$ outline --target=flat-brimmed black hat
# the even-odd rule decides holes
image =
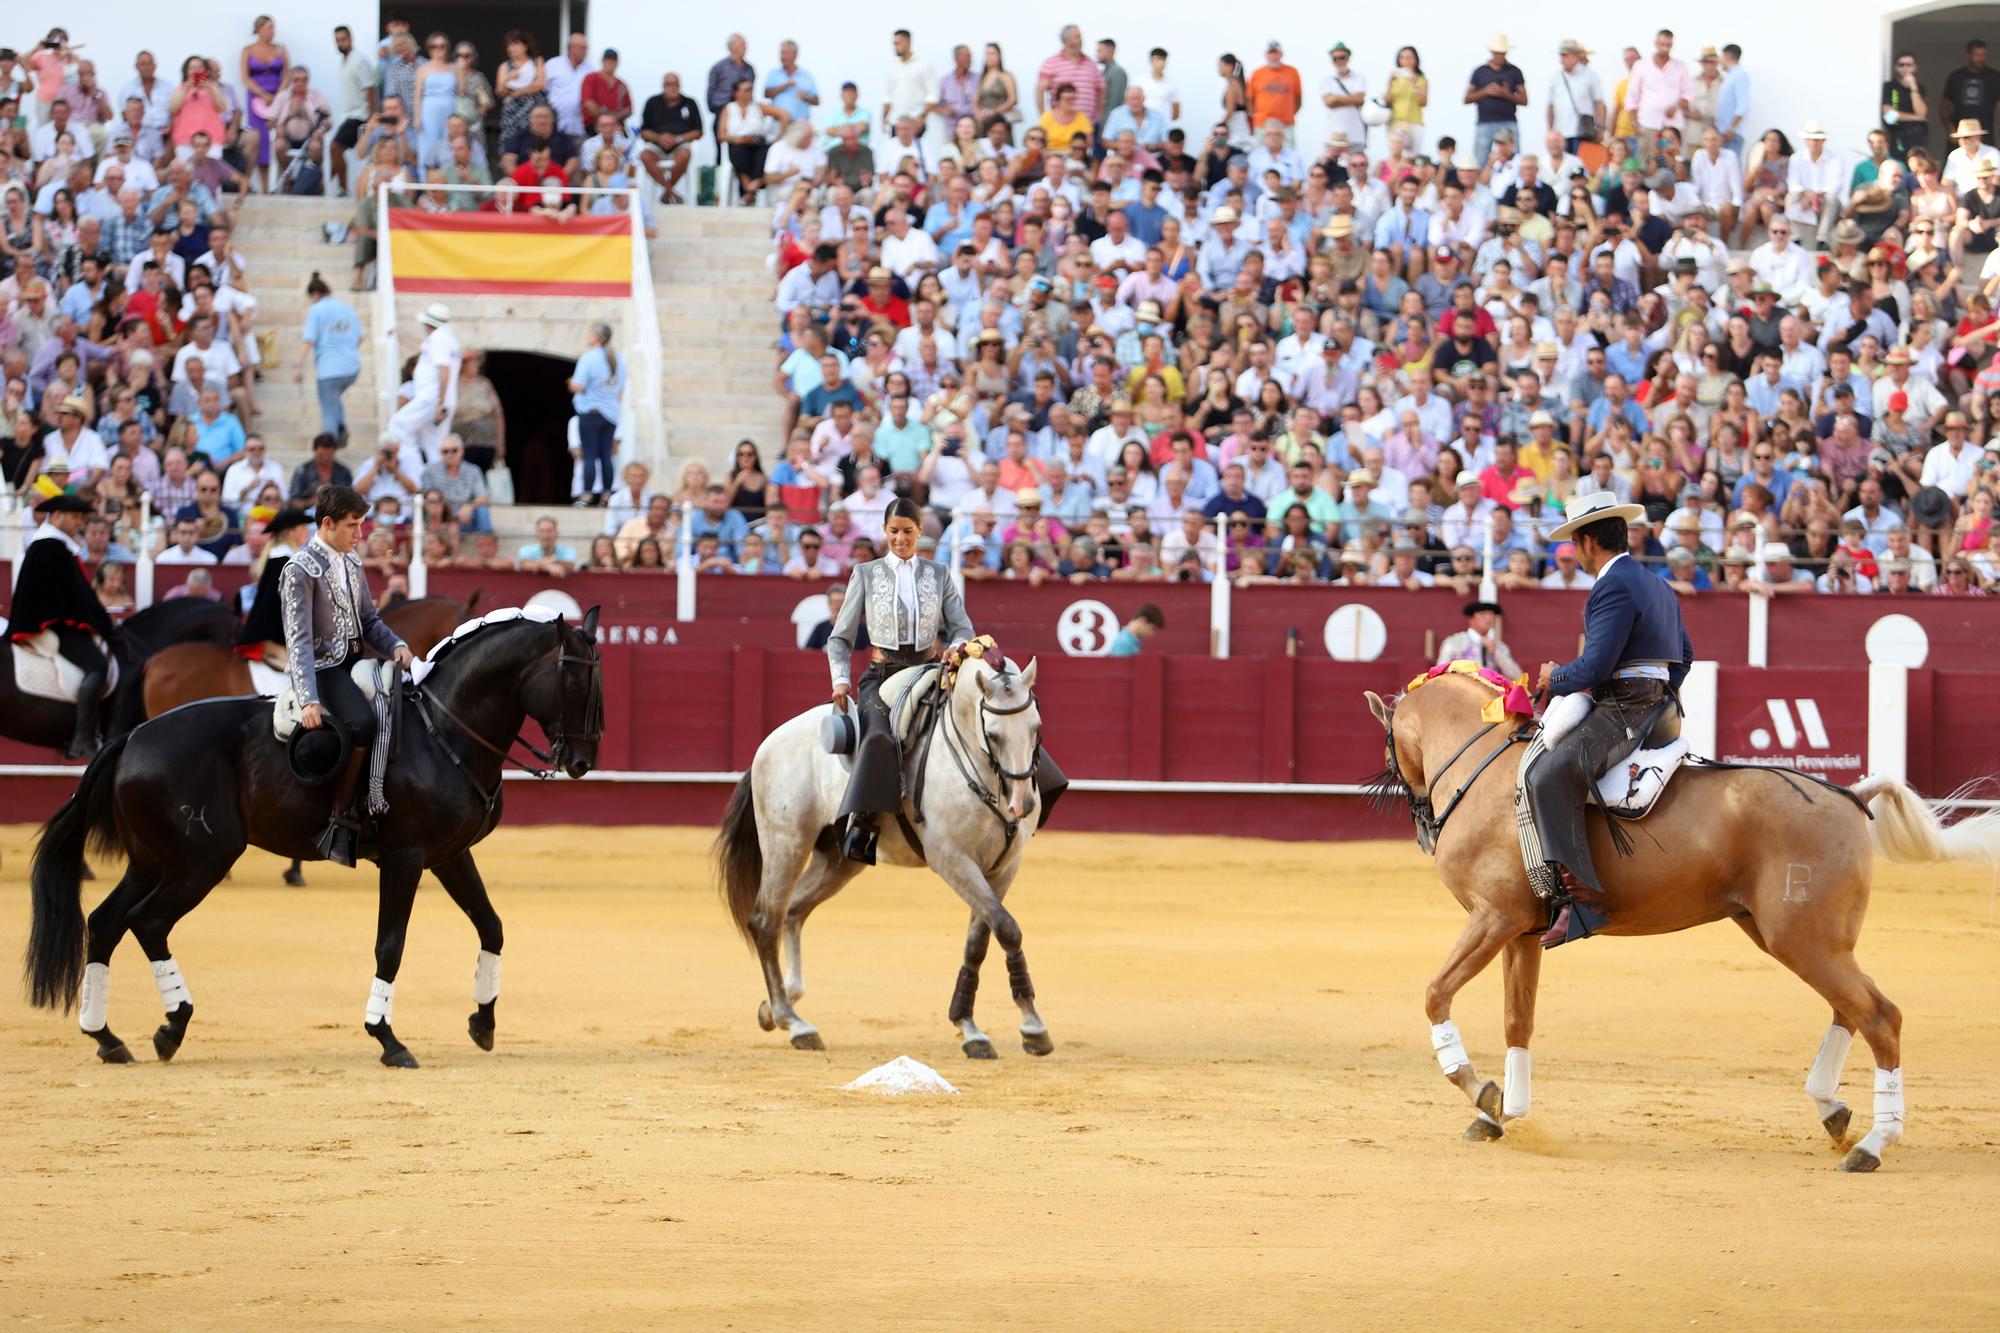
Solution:
[[[62,493],[36,504],[34,512],[38,514],[77,513],[89,514],[94,512],[93,506],[87,501],[78,496],[67,493]]]
[[[270,518],[265,527],[267,537],[274,538],[295,527],[311,526],[313,521],[311,517],[304,509],[289,506],[280,510]]]
[[[1465,604],[1462,614],[1468,618],[1483,611],[1498,615],[1503,614],[1501,608],[1497,603],[1483,600],[1475,600]]]

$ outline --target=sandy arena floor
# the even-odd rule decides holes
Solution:
[[[463,1034],[476,941],[434,882],[420,897],[395,1020],[424,1069],[384,1070],[359,1025],[372,965],[373,877],[319,867],[305,892],[280,888],[275,860],[255,852],[174,936],[199,1012],[177,1062],[150,1060],[158,997],[134,943],[114,963],[112,1023],[146,1062],[102,1067],[70,1017],[0,1005],[0,1317],[37,1327],[842,1327],[998,1324],[1031,1327],[1778,1327],[1994,1328],[2000,1321],[2000,1106],[2000,919],[1985,871],[1882,873],[1862,959],[1904,1012],[1911,1137],[1875,1177],[1842,1176],[1799,1085],[1828,1018],[1818,999],[1724,925],[1661,941],[1601,941],[1558,951],[1543,973],[1535,1117],[1494,1146],[1460,1141],[1470,1110],[1434,1068],[1419,996],[1459,917],[1414,847],[1055,835],[1038,840],[1014,897],[1056,1054],[1038,1061],[1021,1053],[997,949],[979,1010],[1003,1060],[970,1064],[944,1021],[965,915],[939,881],[909,871],[876,871],[823,910],[807,932],[807,1015],[831,1049],[800,1054],[754,1026],[759,977],[716,902],[700,830],[502,830],[481,857],[509,933],[497,1052],[482,1055]],[[835,1087],[904,1052],[934,1065],[963,1089],[957,1098],[882,1099]],[[0,829],[0,959],[13,966],[27,933],[27,829]],[[1484,1074],[1501,1072],[1497,967],[1462,996],[1456,1014]],[[1865,1111],[1870,1064],[1857,1041],[1845,1094]]]

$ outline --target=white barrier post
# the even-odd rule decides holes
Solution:
[[[1498,603],[1497,583],[1493,569],[1494,546],[1493,531],[1493,515],[1489,515],[1485,528],[1482,561],[1483,563],[1479,599],[1490,603]]]
[[[962,601],[964,596],[966,583],[963,560],[964,544],[964,528],[955,515],[951,532],[952,540],[950,549],[949,570],[956,591]]]
[[[425,535],[425,518],[423,498],[419,492],[412,519],[411,532],[411,548],[407,579],[410,597],[414,600],[428,596],[428,569],[423,550]]]
[[[1708,757],[1717,757],[1719,663],[1711,660],[1694,661],[1680,689],[1680,699],[1684,714],[1682,737],[1692,754]]]
[[[1768,668],[1769,624],[1770,598],[1753,592],[1746,597],[1748,618],[1746,660],[1748,665],[1757,668]]]
[[[626,383],[626,413],[636,411],[640,414],[633,422],[634,429],[628,430],[621,465],[636,456],[656,475],[663,475],[668,461],[661,410],[661,368],[662,349],[641,192],[636,187],[629,192],[628,209],[632,217],[632,290],[634,334],[632,341],[634,368]]]
[[[1216,515],[1216,534],[1218,539],[1212,562],[1210,614],[1211,656],[1221,660],[1230,657],[1230,632],[1232,587],[1227,570],[1227,512]]]
[[[153,606],[155,594],[155,566],[153,548],[152,517],[150,494],[141,492],[141,519],[138,540],[139,545],[134,580],[134,605],[138,610]]]
[[[20,501],[10,490],[0,497],[0,558],[8,561],[10,592],[18,583],[20,563],[24,552],[24,534],[21,527]]]
[[[683,622],[693,622],[697,617],[696,576],[693,555],[692,524],[695,510],[692,502],[684,502],[681,508],[681,518],[676,565],[676,620]]]
[[[1870,774],[1906,781],[1908,749],[1908,666],[1873,661],[1869,666],[1867,713],[1867,770]]]
[[[385,429],[395,410],[396,395],[401,383],[399,350],[396,326],[395,291],[391,233],[389,224],[390,194],[388,183],[384,181],[377,190],[377,223],[375,367],[377,409],[376,434]]]

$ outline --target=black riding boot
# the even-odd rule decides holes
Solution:
[[[82,678],[76,703],[76,725],[73,737],[65,751],[65,757],[71,759],[87,759],[93,757],[102,746],[98,736],[98,718],[106,675],[101,670],[87,674]]]
[[[849,816],[848,828],[843,845],[843,855],[849,860],[866,865],[875,865],[878,836],[874,816],[870,814],[857,814]]]
[[[1035,777],[1039,799],[1038,830],[1047,824],[1052,814],[1054,806],[1069,786],[1069,781],[1044,748],[1038,748]]]
[[[361,825],[354,811],[355,797],[369,761],[369,749],[357,748],[349,757],[347,766],[338,777],[329,823],[315,839],[315,847],[323,858],[336,864],[351,868],[357,864]]]

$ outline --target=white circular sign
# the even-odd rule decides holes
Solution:
[[[1386,627],[1380,615],[1372,608],[1363,604],[1351,603],[1337,607],[1328,617],[1324,628],[1323,639],[1328,653],[1334,660],[1367,662],[1379,659],[1386,646]]]
[[[532,595],[527,601],[526,606],[547,608],[555,611],[573,623],[580,623],[584,613],[578,602],[569,593],[556,589],[543,589]]]
[[[1116,613],[1106,603],[1093,599],[1082,599],[1065,607],[1058,619],[1056,630],[1059,645],[1067,655],[1092,657],[1108,655],[1120,626]]]
[[[1893,613],[1881,617],[1870,626],[1865,637],[1865,648],[1870,663],[1916,668],[1924,665],[1928,655],[1928,634],[1920,623],[1908,615]]]

